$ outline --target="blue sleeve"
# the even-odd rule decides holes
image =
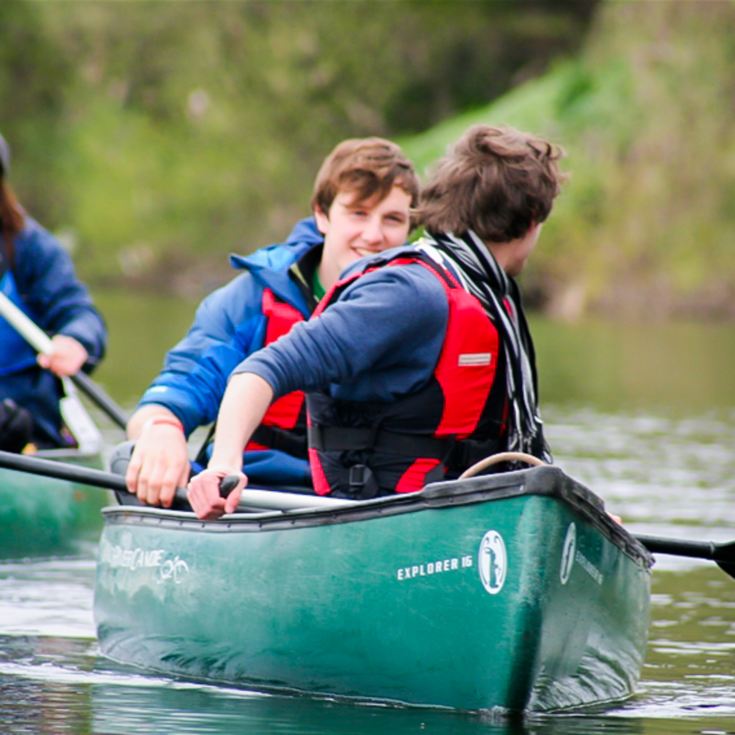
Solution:
[[[73,337],[83,345],[89,354],[87,368],[96,365],[103,357],[106,349],[107,331],[103,318],[95,307],[87,289],[78,279],[70,256],[57,240],[35,221],[29,219],[23,231],[16,240],[16,249],[13,269],[20,292],[34,319],[44,331],[52,335],[61,334]]]
[[[182,421],[187,435],[197,427],[215,420],[229,374],[250,352],[261,347],[264,339],[265,321],[261,309],[262,291],[249,273],[243,273],[207,297],[198,307],[193,324],[185,337],[167,353],[163,369],[143,395],[138,405],[157,404],[167,407]]]
[[[317,318],[298,325],[286,336],[245,360],[235,371],[256,373],[267,381],[279,396],[296,389],[311,390],[329,390],[335,397],[356,400],[388,401],[426,386],[440,357],[448,320],[448,306],[444,289],[435,276],[420,265],[383,267],[360,278]]]

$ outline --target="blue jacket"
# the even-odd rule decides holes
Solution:
[[[323,237],[311,217],[298,222],[285,243],[267,246],[246,257],[230,256],[231,264],[244,272],[206,298],[197,309],[194,322],[186,336],[167,353],[163,369],[142,396],[139,405],[158,404],[170,409],[182,422],[187,436],[196,428],[214,422],[231,372],[247,356],[264,346],[266,320],[262,312],[263,289],[269,288],[281,299],[300,311],[307,320],[312,310],[296,281],[289,273],[289,268],[307,252],[323,244]],[[278,484],[308,484],[310,480],[308,462],[274,450],[248,452],[245,460],[252,482]]]
[[[0,285],[4,293],[21,307],[35,323],[50,335],[63,334],[74,338],[82,344],[90,355],[84,370],[89,371],[103,358],[106,345],[107,333],[103,319],[94,306],[86,287],[77,279],[71,258],[58,241],[32,218],[27,218],[25,227],[15,239],[12,269],[8,269],[4,258]],[[60,445],[65,442],[60,433],[61,418],[58,405],[61,389],[59,380],[49,372],[37,367],[28,346],[23,344],[11,326],[0,317],[0,398],[10,397],[33,413],[35,425],[35,440],[42,445]]]

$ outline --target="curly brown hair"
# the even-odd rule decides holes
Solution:
[[[419,221],[428,231],[462,233],[471,229],[484,241],[503,243],[524,236],[532,225],[545,221],[566,177],[559,169],[558,162],[564,153],[561,148],[539,137],[510,128],[477,125],[470,128],[438,163],[422,193],[417,215]]]

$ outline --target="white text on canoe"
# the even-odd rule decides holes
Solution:
[[[455,557],[416,564],[399,568],[396,572],[396,577],[398,581],[404,581],[419,577],[423,577],[472,567],[473,563],[473,558],[469,555],[465,555],[460,557]]]

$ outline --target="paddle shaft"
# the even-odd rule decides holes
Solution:
[[[124,430],[126,429],[128,418],[126,413],[85,373],[81,371],[70,377],[73,383],[119,427]]]
[[[62,462],[49,460],[26,455],[0,451],[0,467],[6,468],[43,476],[85,484],[107,490],[127,491],[124,478],[115,474]]]
[[[714,560],[717,558],[717,545],[712,542],[706,542],[682,540],[655,537],[644,535],[636,535],[636,537],[647,549],[653,553],[660,553],[695,558],[700,558]]]
[[[53,350],[51,339],[20,309],[0,291],[0,313],[27,342],[37,352],[44,354],[50,354]],[[84,373],[80,371],[71,377],[72,382],[84,393],[122,429],[126,429],[127,417],[125,413],[109,396]]]
[[[97,487],[101,489],[128,492],[124,478],[118,475],[102,471],[40,458],[0,451],[0,466],[33,474],[55,478]],[[285,492],[246,488],[237,510],[245,510],[254,508],[284,511],[300,509],[324,509],[342,507],[356,503],[354,501]],[[176,492],[177,499],[186,503],[186,490],[180,487]]]
[[[635,536],[650,552],[692,558],[697,558],[714,561],[724,571],[735,579],[735,542],[719,543],[708,541],[700,541],[682,540],[641,535]]]

